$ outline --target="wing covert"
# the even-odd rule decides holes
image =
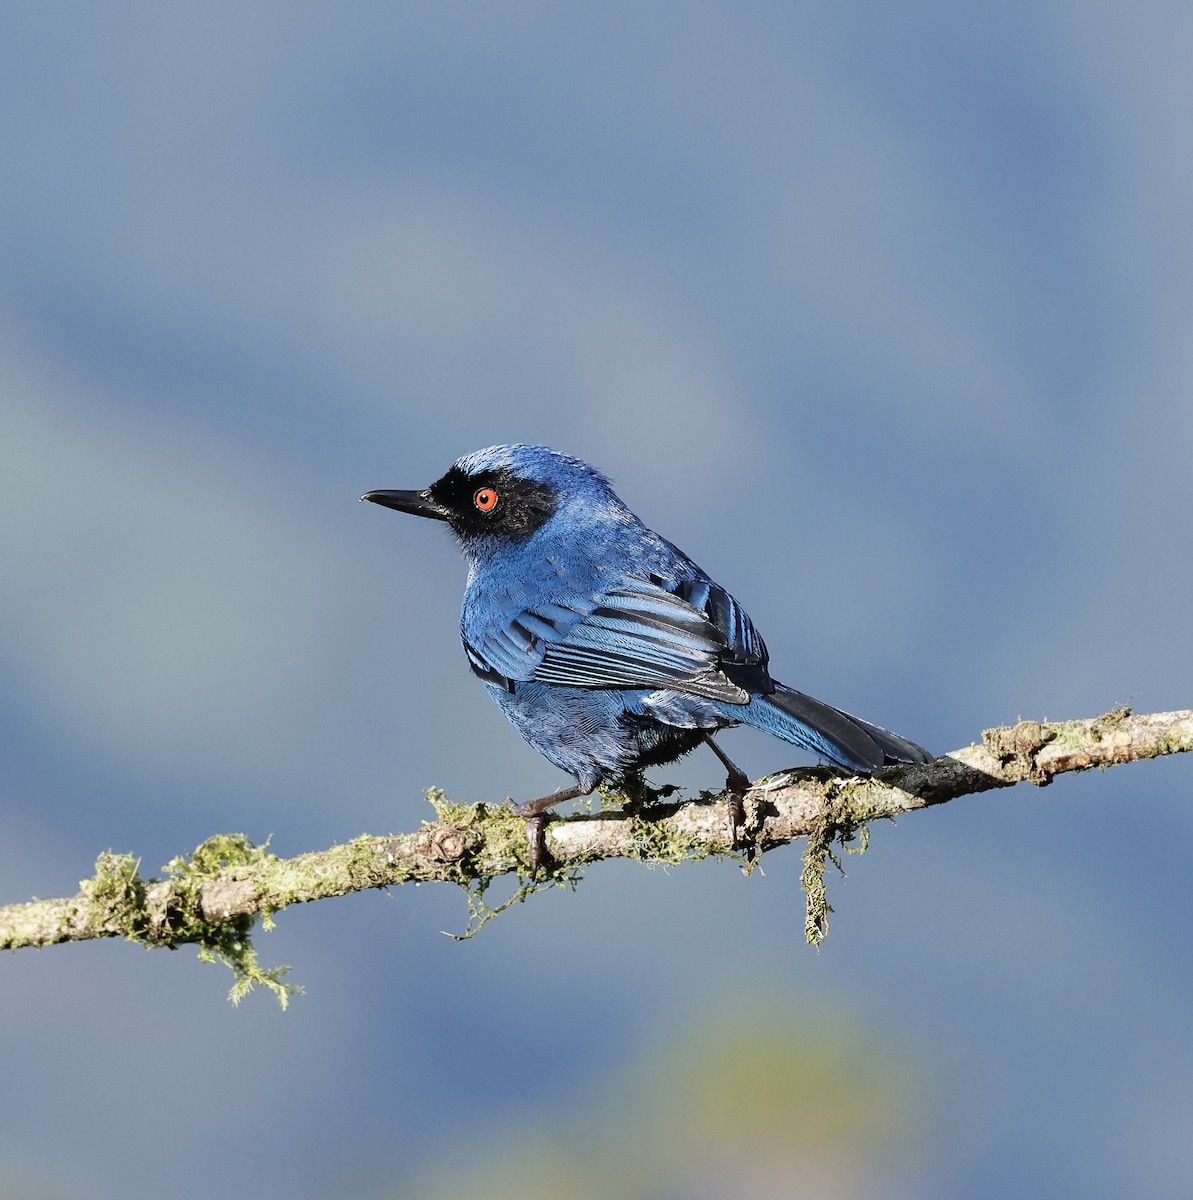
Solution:
[[[774,686],[767,671],[767,650],[744,611],[723,589],[707,581],[665,581],[657,578],[570,605],[546,604],[522,612],[506,624],[485,633],[480,645],[464,640],[472,670],[488,681],[512,687],[513,682],[539,682],[560,686],[599,689],[672,689],[732,703],[746,703],[751,692],[771,692]]]

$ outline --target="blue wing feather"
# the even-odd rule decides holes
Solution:
[[[472,670],[492,683],[535,682],[589,689],[670,689],[737,704],[747,703],[751,692],[769,693],[774,687],[767,670],[767,651],[746,613],[728,593],[705,579],[664,581],[657,576],[588,600],[563,605],[551,603],[524,610],[496,627],[487,629],[478,644],[464,640]]]

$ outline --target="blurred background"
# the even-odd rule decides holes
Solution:
[[[0,740],[0,903],[73,893],[103,849],[136,853],[147,875],[213,833],[241,831],[287,855],[419,824],[430,784],[460,801],[534,797],[566,781],[515,736],[468,670],[455,633],[464,569],[445,530],[356,502],[366,488],[426,486],[462,453],[499,441],[542,441],[598,464],[633,508],[732,589],[767,636],[777,677],[946,753],[1005,721],[1188,707],[1193,351],[1193,9],[1181,4],[886,4],[64,3],[0,7]],[[830,885],[834,932],[819,954],[803,945],[798,846],[770,854],[752,879],[725,862],[656,870],[614,862],[509,912],[464,944],[465,898],[451,887],[402,887],[286,911],[258,946],[308,990],[285,1014],[263,993],[232,1009],[225,969],[117,942],[22,952],[0,962],[0,1197],[17,1200],[497,1196],[938,1198],[1037,1195],[1187,1197],[1193,1170],[1191,763],[1176,758],[955,803],[874,828],[871,849]],[[754,775],[807,761],[780,742],[739,731],[722,742]],[[722,770],[699,753],[653,780],[714,787]]]

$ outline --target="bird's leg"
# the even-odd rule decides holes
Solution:
[[[728,773],[726,785],[732,847],[737,849],[739,834],[745,818],[743,796],[749,789],[751,782],[749,778],[724,752],[715,742],[711,733],[705,732],[702,738],[722,763]]]
[[[509,808],[516,815],[525,819],[528,838],[530,872],[533,877],[538,874],[546,853],[544,830],[547,810],[559,803],[587,794],[592,790],[579,784],[518,805],[509,801]]]

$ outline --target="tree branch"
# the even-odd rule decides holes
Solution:
[[[166,878],[143,880],[133,856],[105,853],[76,896],[0,907],[0,950],[117,936],[152,945],[198,944],[207,955],[230,961],[242,991],[260,982],[285,995],[278,974],[259,969],[247,936],[254,921],[297,903],[410,882],[447,881],[469,888],[479,923],[492,914],[481,898],[489,882],[513,874],[523,885],[514,900],[545,884],[575,881],[577,869],[599,859],[622,858],[671,863],[733,853],[726,796],[706,796],[683,803],[655,803],[554,819],[546,828],[546,846],[555,864],[547,877],[529,881],[525,824],[502,805],[456,805],[434,790],[427,795],[438,816],[413,833],[380,837],[364,836],[327,850],[281,859],[241,835],[220,835],[165,866]],[[871,821],[942,803],[961,796],[1026,782],[1044,786],[1056,775],[1193,750],[1193,710],[1139,715],[1122,708],[1092,719],[1056,723],[1028,721],[984,731],[981,742],[925,765],[892,769],[872,778],[845,777],[824,767],[786,772],[757,781],[745,797],[745,826],[739,841],[750,848],[745,860],[798,838],[809,837],[803,881],[809,897],[808,937],[815,943],[825,934],[828,906],[823,894],[823,870],[836,842],[847,844]]]

